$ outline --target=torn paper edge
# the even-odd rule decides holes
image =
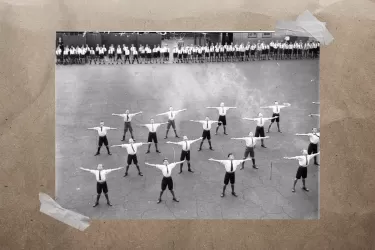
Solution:
[[[326,23],[320,21],[310,12],[307,10],[300,15],[299,15],[295,21],[280,21],[276,23],[275,33],[286,35],[301,36],[311,37],[317,40],[323,45],[327,45],[331,43],[334,39],[330,32],[326,29]]]
[[[81,231],[83,231],[88,227],[90,226],[90,218],[81,214],[75,212],[64,208],[54,201],[51,197],[44,193],[39,193],[39,199],[41,204],[40,211],[41,212],[53,218],[73,227]]]

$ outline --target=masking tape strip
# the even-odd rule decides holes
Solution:
[[[70,210],[62,208],[61,206],[54,201],[51,197],[46,194],[42,193],[39,193],[39,199],[41,204],[40,211],[41,212],[68,225],[69,225],[81,231],[84,231],[90,224],[90,218]]]
[[[326,29],[326,23],[320,21],[310,12],[307,10],[297,17],[296,21],[278,21],[275,30],[277,34],[289,35],[296,36],[303,36],[312,37],[319,41],[321,45],[327,45],[331,43],[334,39],[330,32]]]

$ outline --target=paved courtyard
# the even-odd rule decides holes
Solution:
[[[302,149],[307,148],[309,142],[307,137],[296,137],[293,133],[305,133],[318,126],[318,119],[307,117],[311,113],[319,113],[319,106],[311,103],[319,100],[319,60],[271,61],[233,63],[130,65],[81,65],[56,67],[56,200],[62,206],[96,219],[319,219],[319,167],[311,165],[308,170],[307,186],[311,191],[307,193],[301,189],[301,181],[297,185],[295,194],[291,192],[294,177],[298,166],[298,162],[285,160],[281,157],[300,155]],[[178,174],[179,167],[175,168],[172,175],[179,204],[174,202],[169,191],[164,192],[162,204],[156,204],[160,190],[161,170],[143,165],[145,161],[160,165],[164,157],[168,157],[170,162],[179,160],[181,148],[164,143],[165,126],[158,129],[160,156],[152,145],[150,154],[146,155],[147,145],[139,149],[138,156],[143,177],[138,176],[134,165],[130,167],[129,176],[124,178],[124,170],[110,173],[107,177],[110,199],[114,207],[108,207],[102,194],[99,207],[93,208],[96,195],[96,182],[93,174],[82,171],[78,167],[95,169],[100,162],[107,168],[126,167],[126,149],[112,148],[112,156],[108,156],[103,146],[101,155],[94,156],[97,146],[97,133],[86,128],[97,126],[102,119],[108,127],[117,127],[118,131],[109,131],[108,137],[110,145],[122,144],[123,120],[111,113],[124,113],[127,108],[132,112],[143,111],[143,115],[137,116],[133,121],[134,135],[138,142],[146,142],[148,131],[144,128],[137,128],[134,124],[147,123],[153,115],[167,111],[170,105],[177,109],[185,108],[189,110],[177,116],[176,123],[179,135],[187,135],[191,140],[200,137],[203,129],[199,124],[187,122],[192,119],[204,119],[206,115],[216,120],[218,116],[217,111],[205,109],[206,106],[217,106],[223,101],[228,106],[237,106],[237,110],[230,110],[227,116],[229,136],[223,135],[222,127],[218,136],[211,130],[214,151],[210,151],[206,141],[201,152],[197,151],[199,143],[194,144],[192,150],[192,173],[187,172],[186,162],[183,174]],[[261,110],[259,106],[270,105],[276,100],[291,103],[292,107],[282,110],[281,123],[282,133],[278,133],[275,123],[266,142],[267,149],[257,146],[254,153],[259,170],[251,169],[251,162],[247,163],[244,170],[236,170],[236,190],[237,198],[230,195],[230,184],[225,198],[220,198],[225,170],[221,164],[209,162],[208,158],[225,159],[229,152],[233,152],[236,159],[242,159],[245,146],[244,142],[233,141],[228,138],[246,136],[250,130],[255,132],[255,122],[241,120],[241,117],[253,117],[262,111],[266,118],[272,115],[272,110]],[[157,117],[155,122],[166,122],[166,117]],[[174,137],[171,129],[169,140],[178,141]]]

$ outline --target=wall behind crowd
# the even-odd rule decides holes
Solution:
[[[132,44],[138,48],[142,44],[144,47],[147,43],[150,47],[161,45],[161,40],[162,38],[160,34],[153,33],[143,34],[125,34],[121,35],[118,33],[86,33],[85,35],[82,33],[56,33],[56,47],[58,40],[60,36],[65,47],[66,46],[81,46],[87,44],[91,47],[95,48],[97,44],[100,46],[104,45],[108,48],[112,44],[116,47],[124,44],[129,47],[130,47]]]
[[[274,33],[267,33],[267,36],[270,35],[270,37],[264,37],[263,33],[259,32],[261,33],[256,33],[251,35],[256,35],[256,37],[249,37],[249,33],[234,33],[233,36],[233,43],[242,44],[240,43],[247,44],[248,42],[253,43],[257,43],[258,40],[261,40],[262,42],[269,43],[272,41],[280,40],[278,41],[284,41],[284,40],[286,36],[285,35],[281,35]],[[306,37],[289,36],[290,38],[290,42],[298,41],[302,40],[302,42],[307,42],[305,41],[310,40]]]

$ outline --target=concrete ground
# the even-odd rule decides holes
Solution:
[[[318,113],[319,107],[310,102],[319,101],[319,60],[293,60],[289,61],[270,61],[235,63],[181,64],[155,65],[90,65],[56,66],[56,200],[62,206],[96,219],[315,219],[319,218],[319,167],[311,165],[308,170],[307,186],[311,192],[303,192],[301,182],[297,183],[296,193],[290,192],[298,165],[297,160],[287,161],[281,157],[300,155],[302,149],[308,148],[308,137],[296,137],[293,133],[306,133],[318,125],[318,119],[308,117],[308,113]],[[187,121],[191,119],[204,119],[206,115],[216,120],[219,114],[214,110],[206,110],[205,106],[217,106],[221,102],[239,108],[228,112],[228,136],[223,135],[222,128],[217,136],[211,130],[214,151],[209,151],[206,141],[201,152],[197,151],[199,142],[192,147],[192,167],[195,173],[188,173],[185,165],[183,174],[178,174],[178,166],[173,170],[176,197],[181,201],[174,204],[170,193],[166,190],[162,204],[156,204],[160,189],[162,174],[158,169],[144,166],[144,161],[160,165],[165,155],[171,162],[179,160],[181,148],[164,143],[165,127],[158,129],[159,146],[162,154],[156,154],[153,145],[150,154],[146,155],[146,145],[139,150],[138,157],[143,177],[138,176],[135,166],[131,166],[128,178],[123,177],[124,171],[112,172],[107,177],[110,199],[114,207],[108,207],[103,196],[98,207],[92,208],[96,195],[96,182],[93,174],[82,171],[78,167],[95,169],[100,162],[107,168],[126,167],[126,150],[119,148],[112,148],[112,156],[108,156],[104,147],[100,156],[94,156],[97,146],[97,132],[85,129],[98,125],[102,119],[107,126],[120,128],[116,131],[110,131],[108,137],[110,145],[121,144],[123,125],[122,118],[111,116],[112,113],[123,113],[127,108],[133,112],[144,111],[134,119],[135,136],[138,142],[147,142],[147,129],[135,127],[135,123],[147,123],[153,115],[167,111],[170,105],[176,109],[187,108],[186,112],[180,114],[176,120],[179,135],[186,135],[192,140],[202,135],[202,126]],[[252,169],[250,161],[243,170],[237,170],[235,191],[239,194],[237,198],[230,195],[230,185],[227,186],[227,197],[220,198],[225,171],[222,165],[206,161],[210,158],[225,159],[229,152],[233,152],[236,159],[242,159],[245,143],[229,140],[230,137],[242,137],[255,130],[255,122],[241,120],[241,117],[253,117],[260,111],[259,106],[272,105],[275,100],[291,103],[292,107],[282,110],[281,129],[283,133],[278,133],[275,123],[266,142],[267,149],[256,147],[255,154],[258,170]],[[262,110],[265,117],[272,115],[272,110]],[[155,122],[166,122],[166,117],[157,117]],[[171,130],[170,140],[177,141]]]

